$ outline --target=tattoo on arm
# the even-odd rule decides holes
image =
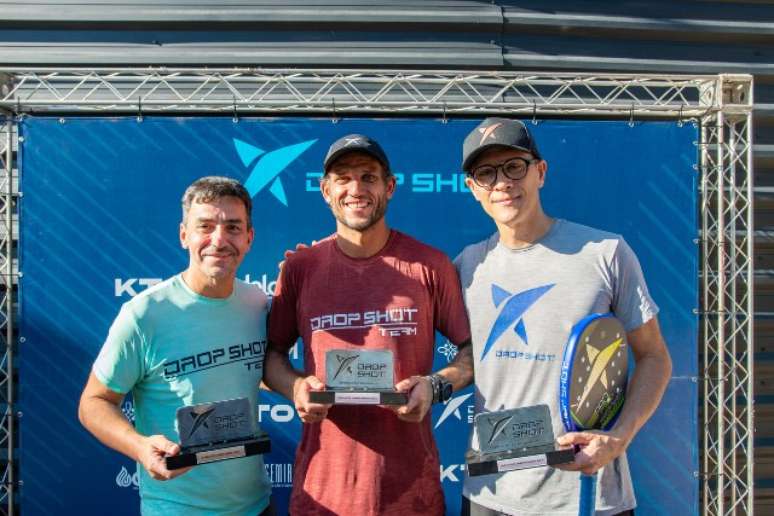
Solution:
[[[440,372],[453,384],[455,391],[460,390],[470,384],[473,380],[473,358],[471,341],[469,339],[458,345],[458,351],[455,357],[449,365]]]

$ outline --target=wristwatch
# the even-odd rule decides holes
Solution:
[[[451,383],[442,376],[437,374],[433,374],[427,377],[430,381],[433,395],[432,399],[432,403],[447,402],[451,397],[453,388]]]

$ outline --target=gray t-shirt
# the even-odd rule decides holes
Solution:
[[[455,261],[459,272],[470,320],[474,353],[476,413],[546,404],[550,407],[555,437],[565,433],[558,408],[559,381],[563,348],[573,325],[588,314],[613,312],[622,322],[628,332],[651,320],[659,310],[650,296],[637,258],[621,236],[558,219],[543,238],[529,247],[513,250],[500,243],[498,233],[483,241],[465,248]],[[579,491],[579,474],[546,467],[465,478],[464,495],[479,505],[508,514],[520,515],[549,514],[576,514]],[[608,515],[634,508],[636,504],[626,459],[624,455],[599,471],[597,494],[597,515]],[[471,438],[471,447],[479,449],[475,430]]]

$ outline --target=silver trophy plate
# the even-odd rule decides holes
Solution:
[[[247,397],[238,399],[228,400],[182,407],[177,410],[178,431],[181,441],[181,447],[185,448],[233,440],[253,438],[257,432],[257,422],[254,411]]]
[[[179,408],[176,413],[181,451],[178,455],[166,457],[167,469],[177,469],[185,467],[266,453],[270,450],[270,442],[267,434],[259,431],[254,409],[248,398],[235,399],[188,406]]]
[[[393,379],[394,371],[394,358],[392,352],[388,350],[328,350],[326,354],[326,383],[329,389],[340,390],[392,390],[394,385]]]
[[[479,450],[469,450],[466,454],[467,472],[472,476],[484,475],[571,462],[575,456],[572,448],[556,450],[554,446],[554,437],[549,407],[545,404],[529,407],[479,414],[473,419],[478,436]]]
[[[512,450],[519,450],[549,445],[553,446],[554,438],[548,405],[538,405],[529,407],[480,414],[476,415],[474,420],[479,440],[479,448],[481,453],[497,453]]]
[[[391,350],[354,350],[336,349],[327,351],[325,355],[326,381],[326,389],[322,391],[310,391],[310,400],[315,403],[358,405],[405,405],[408,400],[407,394],[396,392],[394,388],[394,358]]]

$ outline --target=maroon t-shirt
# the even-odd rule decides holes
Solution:
[[[326,381],[325,352],[330,349],[390,349],[395,357],[395,383],[413,375],[425,375],[431,373],[436,328],[456,345],[470,338],[469,325],[455,268],[443,253],[393,229],[386,245],[377,255],[364,259],[354,259],[341,252],[333,237],[291,256],[285,263],[276,287],[269,319],[269,341],[278,349],[289,350],[300,335],[304,341],[304,371]],[[420,423],[403,422],[387,407],[334,405],[321,423],[305,424],[296,457],[290,512],[295,515],[439,515],[444,513],[438,454],[432,434],[429,415]]]

